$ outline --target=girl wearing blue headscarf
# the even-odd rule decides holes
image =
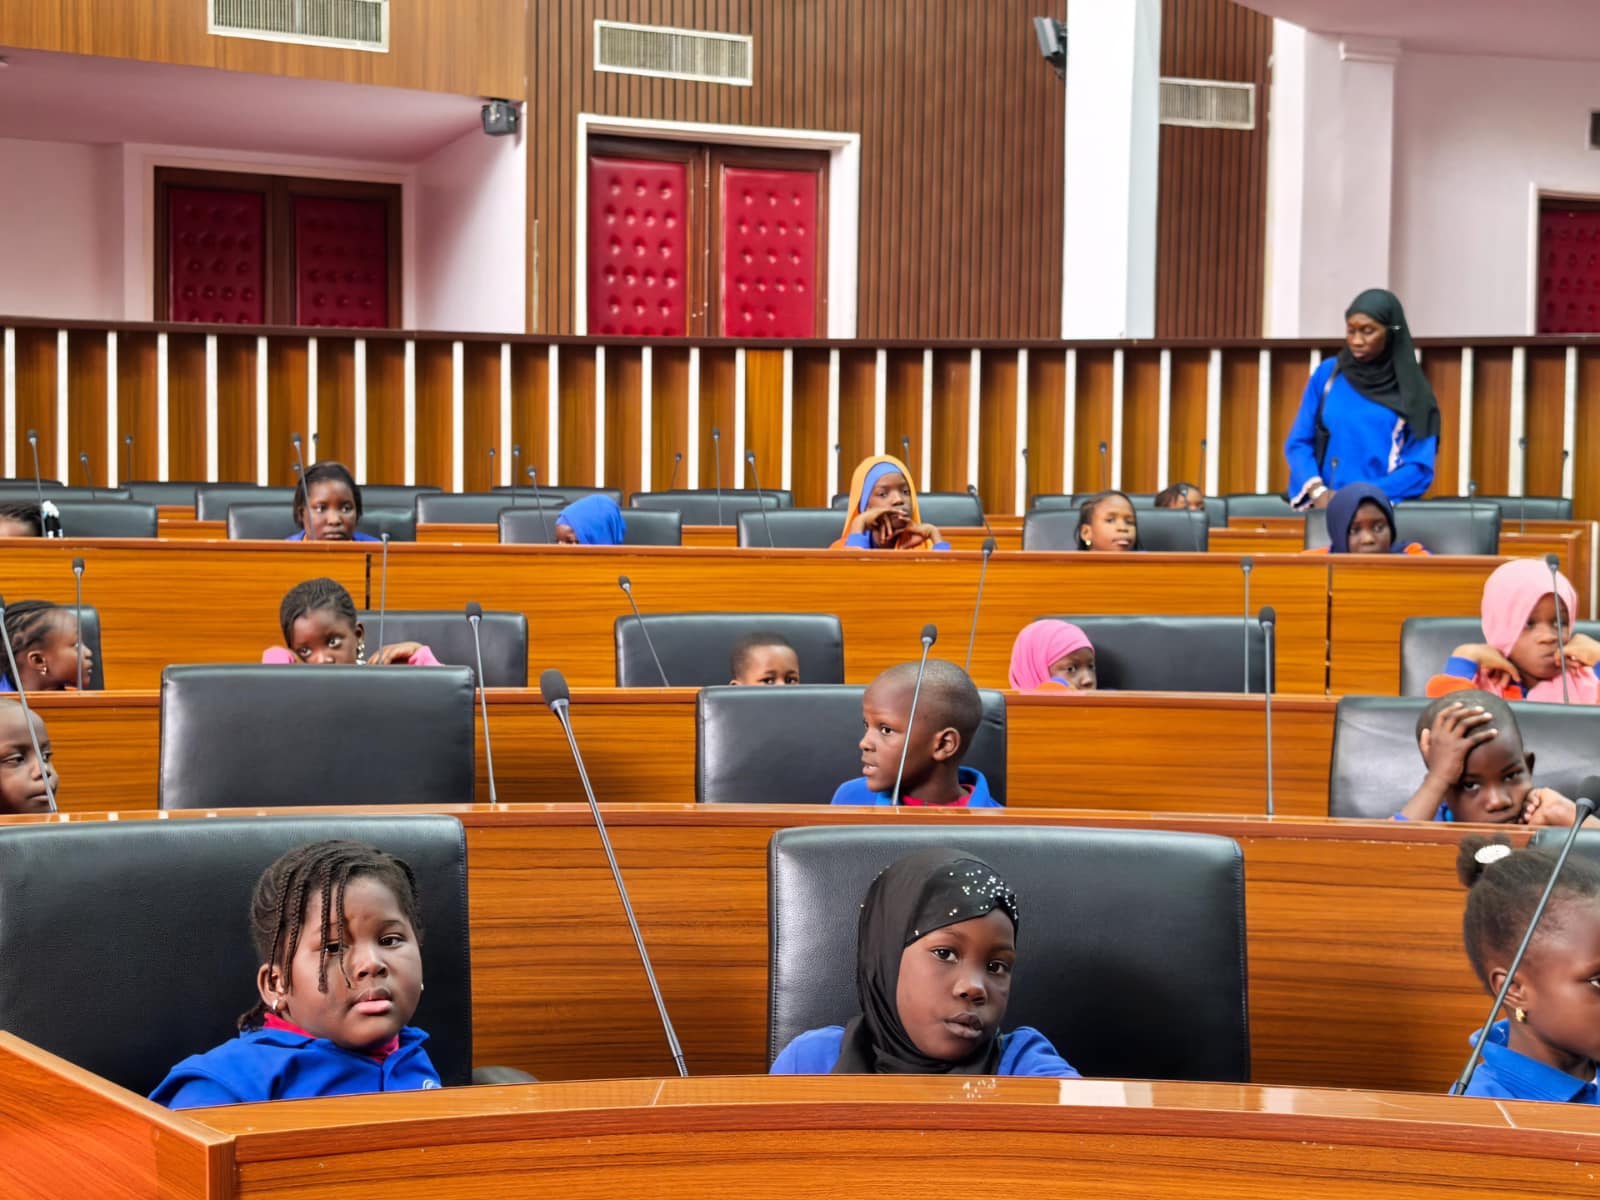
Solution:
[[[581,499],[561,510],[556,516],[555,533],[557,544],[576,545],[622,545],[625,533],[625,521],[619,506],[607,496],[596,494]]]
[[[893,456],[881,455],[864,459],[853,472],[847,518],[841,537],[832,544],[832,549],[950,550],[950,546],[936,527],[921,520],[915,489],[905,464]]]
[[[1394,507],[1380,486],[1368,483],[1358,483],[1339,488],[1325,508],[1330,544],[1312,552],[1364,554],[1393,554],[1426,555],[1430,552],[1419,543],[1400,541]]]

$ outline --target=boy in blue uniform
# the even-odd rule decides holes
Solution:
[[[898,802],[907,806],[999,807],[980,771],[959,765],[982,721],[982,699],[967,673],[946,660],[928,659],[915,716],[911,712],[918,664],[902,663],[884,672],[867,688],[863,698],[864,733],[860,742],[862,775],[839,786],[830,803],[837,805],[891,806],[903,748],[905,761]]]

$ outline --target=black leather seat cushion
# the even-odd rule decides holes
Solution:
[[[1501,510],[1493,505],[1448,505],[1442,502],[1403,502],[1396,506],[1395,520],[1401,543],[1419,542],[1433,554],[1468,555],[1495,555],[1499,553],[1499,539],[1502,522]],[[1330,540],[1324,510],[1310,510],[1305,521],[1304,545],[1308,548],[1327,546]]]
[[[1207,513],[1186,510],[1151,508],[1137,511],[1138,544],[1141,550],[1155,552],[1204,552],[1208,549],[1209,529]],[[1070,551],[1079,549],[1078,532],[1081,517],[1076,509],[1060,510],[1034,509],[1025,515],[1023,527],[1023,550]]]
[[[1427,771],[1416,742],[1415,722],[1429,700],[1411,697],[1346,696],[1338,702],[1331,759],[1329,816],[1387,818],[1400,811],[1422,781]],[[1600,742],[1600,707],[1563,704],[1512,702],[1525,749],[1535,754],[1535,783],[1553,787],[1571,797],[1584,777],[1595,772],[1594,746]]]
[[[1448,656],[1460,645],[1482,643],[1484,639],[1481,621],[1474,617],[1411,617],[1403,622],[1400,640],[1400,694],[1406,696],[1425,696],[1428,679],[1444,672]],[[1600,640],[1600,622],[1578,620],[1572,630]]]
[[[292,515],[295,487],[273,486],[267,487],[233,484],[201,485],[196,490],[196,519],[204,521],[222,521],[227,519],[229,507],[236,505],[278,505],[288,516],[290,534],[294,531]]]
[[[96,488],[65,486],[49,481],[43,481],[44,498],[59,504],[65,501],[83,502],[94,501],[127,501],[133,499],[131,492],[125,489]],[[25,503],[36,502],[41,489],[36,487],[32,480],[0,484],[0,503]]]
[[[145,1095],[184,1057],[207,1050],[235,1035],[235,1019],[255,1002],[258,961],[249,933],[249,897],[262,871],[284,852],[308,842],[352,837],[404,859],[416,873],[422,913],[425,991],[413,1022],[428,1033],[427,1051],[447,1086],[471,1082],[471,983],[465,838],[460,823],[450,816],[281,816],[271,818],[0,826],[0,1027],[127,1089]]]
[[[300,529],[294,522],[292,509],[289,505],[271,504],[235,504],[227,510],[227,535],[229,539],[285,540]],[[365,507],[357,526],[359,531],[377,539],[386,531],[392,541],[415,542],[417,518],[411,509]]]
[[[196,502],[196,489],[209,485],[201,481],[137,481],[121,484],[122,489],[127,491],[132,499],[138,502],[172,506],[193,506]]]
[[[699,687],[728,684],[730,676],[730,658],[734,644],[746,633],[767,632],[781,635],[797,652],[803,682],[822,684],[844,683],[844,656],[842,624],[833,614],[714,612],[709,613],[647,613],[642,616],[671,687]],[[630,610],[617,617],[614,624],[615,674],[617,687],[659,687],[662,683],[639,623]],[[626,606],[626,598],[619,594],[618,600]]]
[[[414,510],[417,498],[422,495],[442,494],[442,488],[430,485],[391,485],[367,484],[360,487],[364,509],[377,508],[393,508]]]
[[[1224,496],[1230,517],[1262,518],[1267,517],[1295,517],[1303,515],[1295,510],[1284,496],[1274,493],[1237,493]]]
[[[828,804],[841,783],[861,776],[862,686],[821,686],[804,684],[786,687],[706,687],[699,694],[697,712],[696,799],[701,803]],[[962,764],[979,770],[986,778],[995,801],[1005,804],[1007,746],[1004,694],[980,688],[984,717]]]
[[[158,533],[158,511],[156,505],[129,501],[65,500],[55,502],[58,508],[63,536],[70,538],[155,538]]]
[[[744,548],[795,548],[826,549],[842,536],[844,521],[842,512],[831,509],[794,509],[768,510],[764,523],[762,513],[754,509],[740,513],[738,519],[738,545]]]
[[[993,867],[1018,894],[1018,967],[1004,1028],[1031,1025],[1045,1034],[1067,1061],[1088,1076],[1242,1082],[1250,1080],[1244,876],[1241,848],[1229,838],[1180,833],[944,823],[939,826],[820,827],[779,831],[769,845],[769,1057],[806,1029],[842,1023],[859,1011],[855,985],[858,909],[876,873],[912,851],[943,846],[972,854]]]
[[[1042,618],[1068,621],[1082,628],[1094,647],[1098,688],[1109,690],[1139,690],[1183,692],[1263,693],[1266,686],[1266,635],[1260,622],[1256,618],[1179,615],[1097,615],[1083,616],[1052,614]],[[1245,639],[1249,639],[1250,676],[1247,687],[1244,673]]]
[[[1573,503],[1571,499],[1554,496],[1529,496],[1525,497],[1478,495],[1470,501],[1468,497],[1435,497],[1406,503],[1426,504],[1439,503],[1458,505],[1471,503],[1495,505],[1502,511],[1502,527],[1524,520],[1552,520],[1569,521],[1573,519]]]
[[[676,510],[655,511],[636,509],[623,510],[624,528],[624,546],[678,546],[682,544],[682,528],[685,518]],[[555,542],[556,518],[560,509],[504,508],[499,517],[500,543],[505,544],[551,544]]]
[[[719,496],[714,490],[682,490],[637,492],[630,499],[630,510],[678,512],[685,525],[733,525],[740,513],[753,510],[764,503],[771,510],[793,507],[791,494],[770,489],[761,491],[749,490],[723,489]]]
[[[469,668],[477,675],[472,629],[463,611],[415,610],[387,610],[382,623],[384,644],[414,641],[427,645],[442,664]],[[486,687],[528,687],[528,621],[525,612],[484,611],[479,630]],[[369,651],[375,651],[379,643],[379,613],[375,610],[358,611],[358,619],[363,623]]]
[[[162,677],[159,806],[163,809],[381,804],[442,804],[472,802],[474,782],[474,673],[461,667],[406,667],[242,665],[188,665],[167,667]]]
[[[524,490],[513,499],[510,492],[426,494],[417,497],[414,505],[418,522],[423,524],[438,523],[496,524],[501,511],[513,507],[527,507],[531,512],[538,509],[531,492]],[[542,506],[551,522],[561,505],[546,493],[542,498]]]
[[[541,484],[536,491],[542,504],[563,507],[591,495],[605,495],[620,507],[623,503],[623,493],[621,488],[611,488],[563,485],[552,487]],[[532,505],[535,497],[535,490],[529,482],[523,482],[518,486],[498,485],[491,490],[502,495],[515,493],[518,506]]]

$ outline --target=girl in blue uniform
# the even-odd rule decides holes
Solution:
[[[1323,361],[1311,375],[1284,449],[1291,475],[1289,494],[1294,508],[1326,507],[1335,490],[1356,482],[1376,483],[1392,502],[1421,496],[1432,483],[1439,430],[1439,410],[1434,394],[1418,363],[1412,338],[1400,300],[1384,289],[1370,289],[1357,296],[1346,311],[1346,345],[1335,358]]]
[[[585,497],[564,508],[557,514],[555,522],[555,539],[557,544],[570,545],[622,545],[625,539],[625,519],[618,505],[607,496],[597,494]]]
[[[770,1069],[772,1074],[918,1074],[1078,1076],[1040,1032],[1026,1026],[1001,1034],[1016,961],[1017,902],[1014,895],[991,867],[960,851],[934,849],[910,854],[882,872],[868,889],[858,924],[857,988],[861,1012],[844,1026],[830,1026],[802,1033],[784,1049]]]
[[[414,876],[406,863],[365,844],[336,840],[305,845],[283,855],[261,875],[251,901],[251,929],[260,964],[257,977],[259,999],[240,1019],[238,1037],[177,1064],[150,1097],[173,1109],[273,1100],[438,1088],[440,1079],[423,1046],[427,1034],[409,1025],[423,991],[419,915]]]

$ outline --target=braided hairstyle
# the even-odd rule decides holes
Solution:
[[[1469,891],[1463,922],[1463,938],[1469,961],[1486,989],[1490,989],[1489,967],[1508,963],[1526,929],[1556,863],[1557,853],[1532,847],[1513,851],[1505,836],[1488,837],[1473,835],[1461,839],[1457,862],[1457,874]],[[1569,856],[1552,896],[1551,907],[1540,927],[1546,929],[1550,911],[1563,901],[1600,899],[1600,864],[1580,853]]]
[[[23,655],[29,651],[43,646],[56,628],[58,618],[68,610],[63,606],[51,601],[30,599],[12,602],[5,610],[4,632],[19,663]]]
[[[327,993],[328,958],[335,956],[344,972],[344,944],[338,934],[344,923],[344,893],[351,878],[370,877],[390,888],[421,943],[423,931],[414,872],[406,862],[367,844],[349,840],[331,840],[305,844],[280,856],[259,878],[252,896],[250,914],[252,940],[259,959],[288,981],[292,962],[303,933],[309,899],[320,894],[320,927],[323,949],[319,960],[318,991]],[[237,1020],[240,1031],[261,1027],[267,1007],[259,1000]],[[325,947],[334,940],[340,944],[337,953],[331,955]]]
[[[1079,519],[1074,538],[1076,549],[1087,550],[1088,546],[1083,543],[1081,537],[1084,526],[1092,525],[1095,514],[1101,504],[1114,497],[1119,497],[1128,503],[1130,508],[1134,507],[1131,498],[1124,492],[1114,489],[1108,489],[1092,496],[1082,502],[1079,507]],[[1137,531],[1137,512],[1135,509],[1135,531],[1133,549],[1141,549]]]
[[[8,520],[18,522],[32,531],[29,536],[42,537],[44,532],[40,508],[36,503],[19,503],[0,503],[0,520]]]
[[[321,577],[299,583],[287,593],[280,604],[280,626],[286,645],[292,645],[292,632],[295,622],[314,611],[328,609],[349,620],[353,627],[357,622],[357,612],[349,592],[334,579]]]
[[[302,479],[296,483],[293,501],[294,520],[298,527],[304,528],[310,486],[322,482],[332,481],[342,483],[351,490],[357,521],[363,514],[361,492],[350,471],[341,463],[327,459],[306,468]]]

